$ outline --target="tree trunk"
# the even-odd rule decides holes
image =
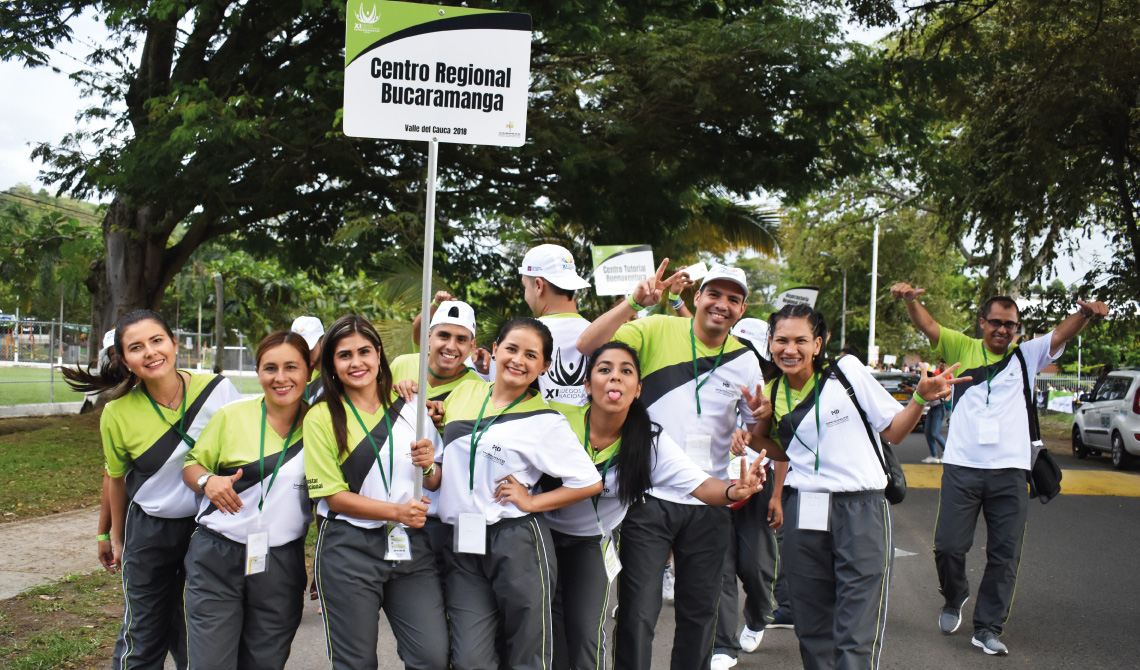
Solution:
[[[158,219],[158,207],[151,205],[137,207],[130,204],[120,195],[113,200],[102,223],[106,256],[96,263],[86,283],[92,295],[93,338],[114,327],[119,318],[133,310],[142,309],[160,310],[165,289],[173,275],[167,271],[166,244],[170,232]]]

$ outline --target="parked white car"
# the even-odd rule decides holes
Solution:
[[[1093,453],[1110,452],[1114,468],[1122,469],[1128,466],[1136,457],[1140,457],[1140,370],[1121,370],[1109,374],[1097,387],[1091,399],[1077,406],[1072,429],[1072,450],[1076,458],[1083,459]]]

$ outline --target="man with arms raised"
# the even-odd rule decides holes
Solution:
[[[961,362],[960,375],[974,381],[954,387],[954,408],[943,458],[943,473],[935,536],[935,558],[941,593],[946,601],[938,621],[943,634],[953,634],[961,623],[961,610],[970,593],[964,559],[972,544],[979,510],[985,516],[987,528],[986,563],[975,606],[973,644],[988,654],[1007,655],[1008,647],[999,639],[1010,613],[1022,548],[1028,506],[1027,473],[1031,466],[1031,447],[1024,384],[1032,385],[1035,374],[1062,355],[1066,343],[1080,332],[1090,319],[1109,313],[1105,303],[1076,301],[1080,308],[1047,335],[1013,344],[1020,328],[1018,307],[1011,298],[1000,296],[988,299],[979,310],[980,341],[940,326],[916,299],[925,291],[900,282],[890,288],[894,298],[905,300],[908,313],[916,328],[928,337],[936,355],[950,364]],[[1025,381],[1016,351],[1020,351],[1029,379]]]
[[[741,391],[742,386],[758,394],[762,379],[757,357],[729,333],[745,311],[748,291],[743,270],[721,266],[713,266],[694,296],[695,318],[655,315],[626,324],[627,319],[642,308],[657,304],[665,291],[681,278],[680,273],[662,282],[666,259],[652,278],[641,282],[630,297],[597,319],[578,339],[578,350],[589,353],[611,339],[629,344],[638,354],[642,371],[642,398],[652,419],[699,467],[728,484],[729,447],[739,411],[751,425],[752,412]],[[661,609],[661,579],[672,548],[676,569],[676,625],[671,664],[673,670],[706,669],[710,666],[722,574],[731,526],[728,507],[708,507],[694,497],[670,489],[650,488],[644,501],[632,506],[623,524],[615,668],[647,669],[651,667],[653,631]]]

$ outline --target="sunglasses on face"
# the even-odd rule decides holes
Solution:
[[[1020,322],[1010,321],[1003,321],[996,319],[984,319],[995,330],[1003,327],[1010,332],[1017,332],[1020,326]]]

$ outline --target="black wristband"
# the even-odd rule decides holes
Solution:
[[[726,489],[724,496],[730,501],[734,503],[739,501],[734,499],[729,495],[729,491],[735,486],[735,483],[730,483]]]

